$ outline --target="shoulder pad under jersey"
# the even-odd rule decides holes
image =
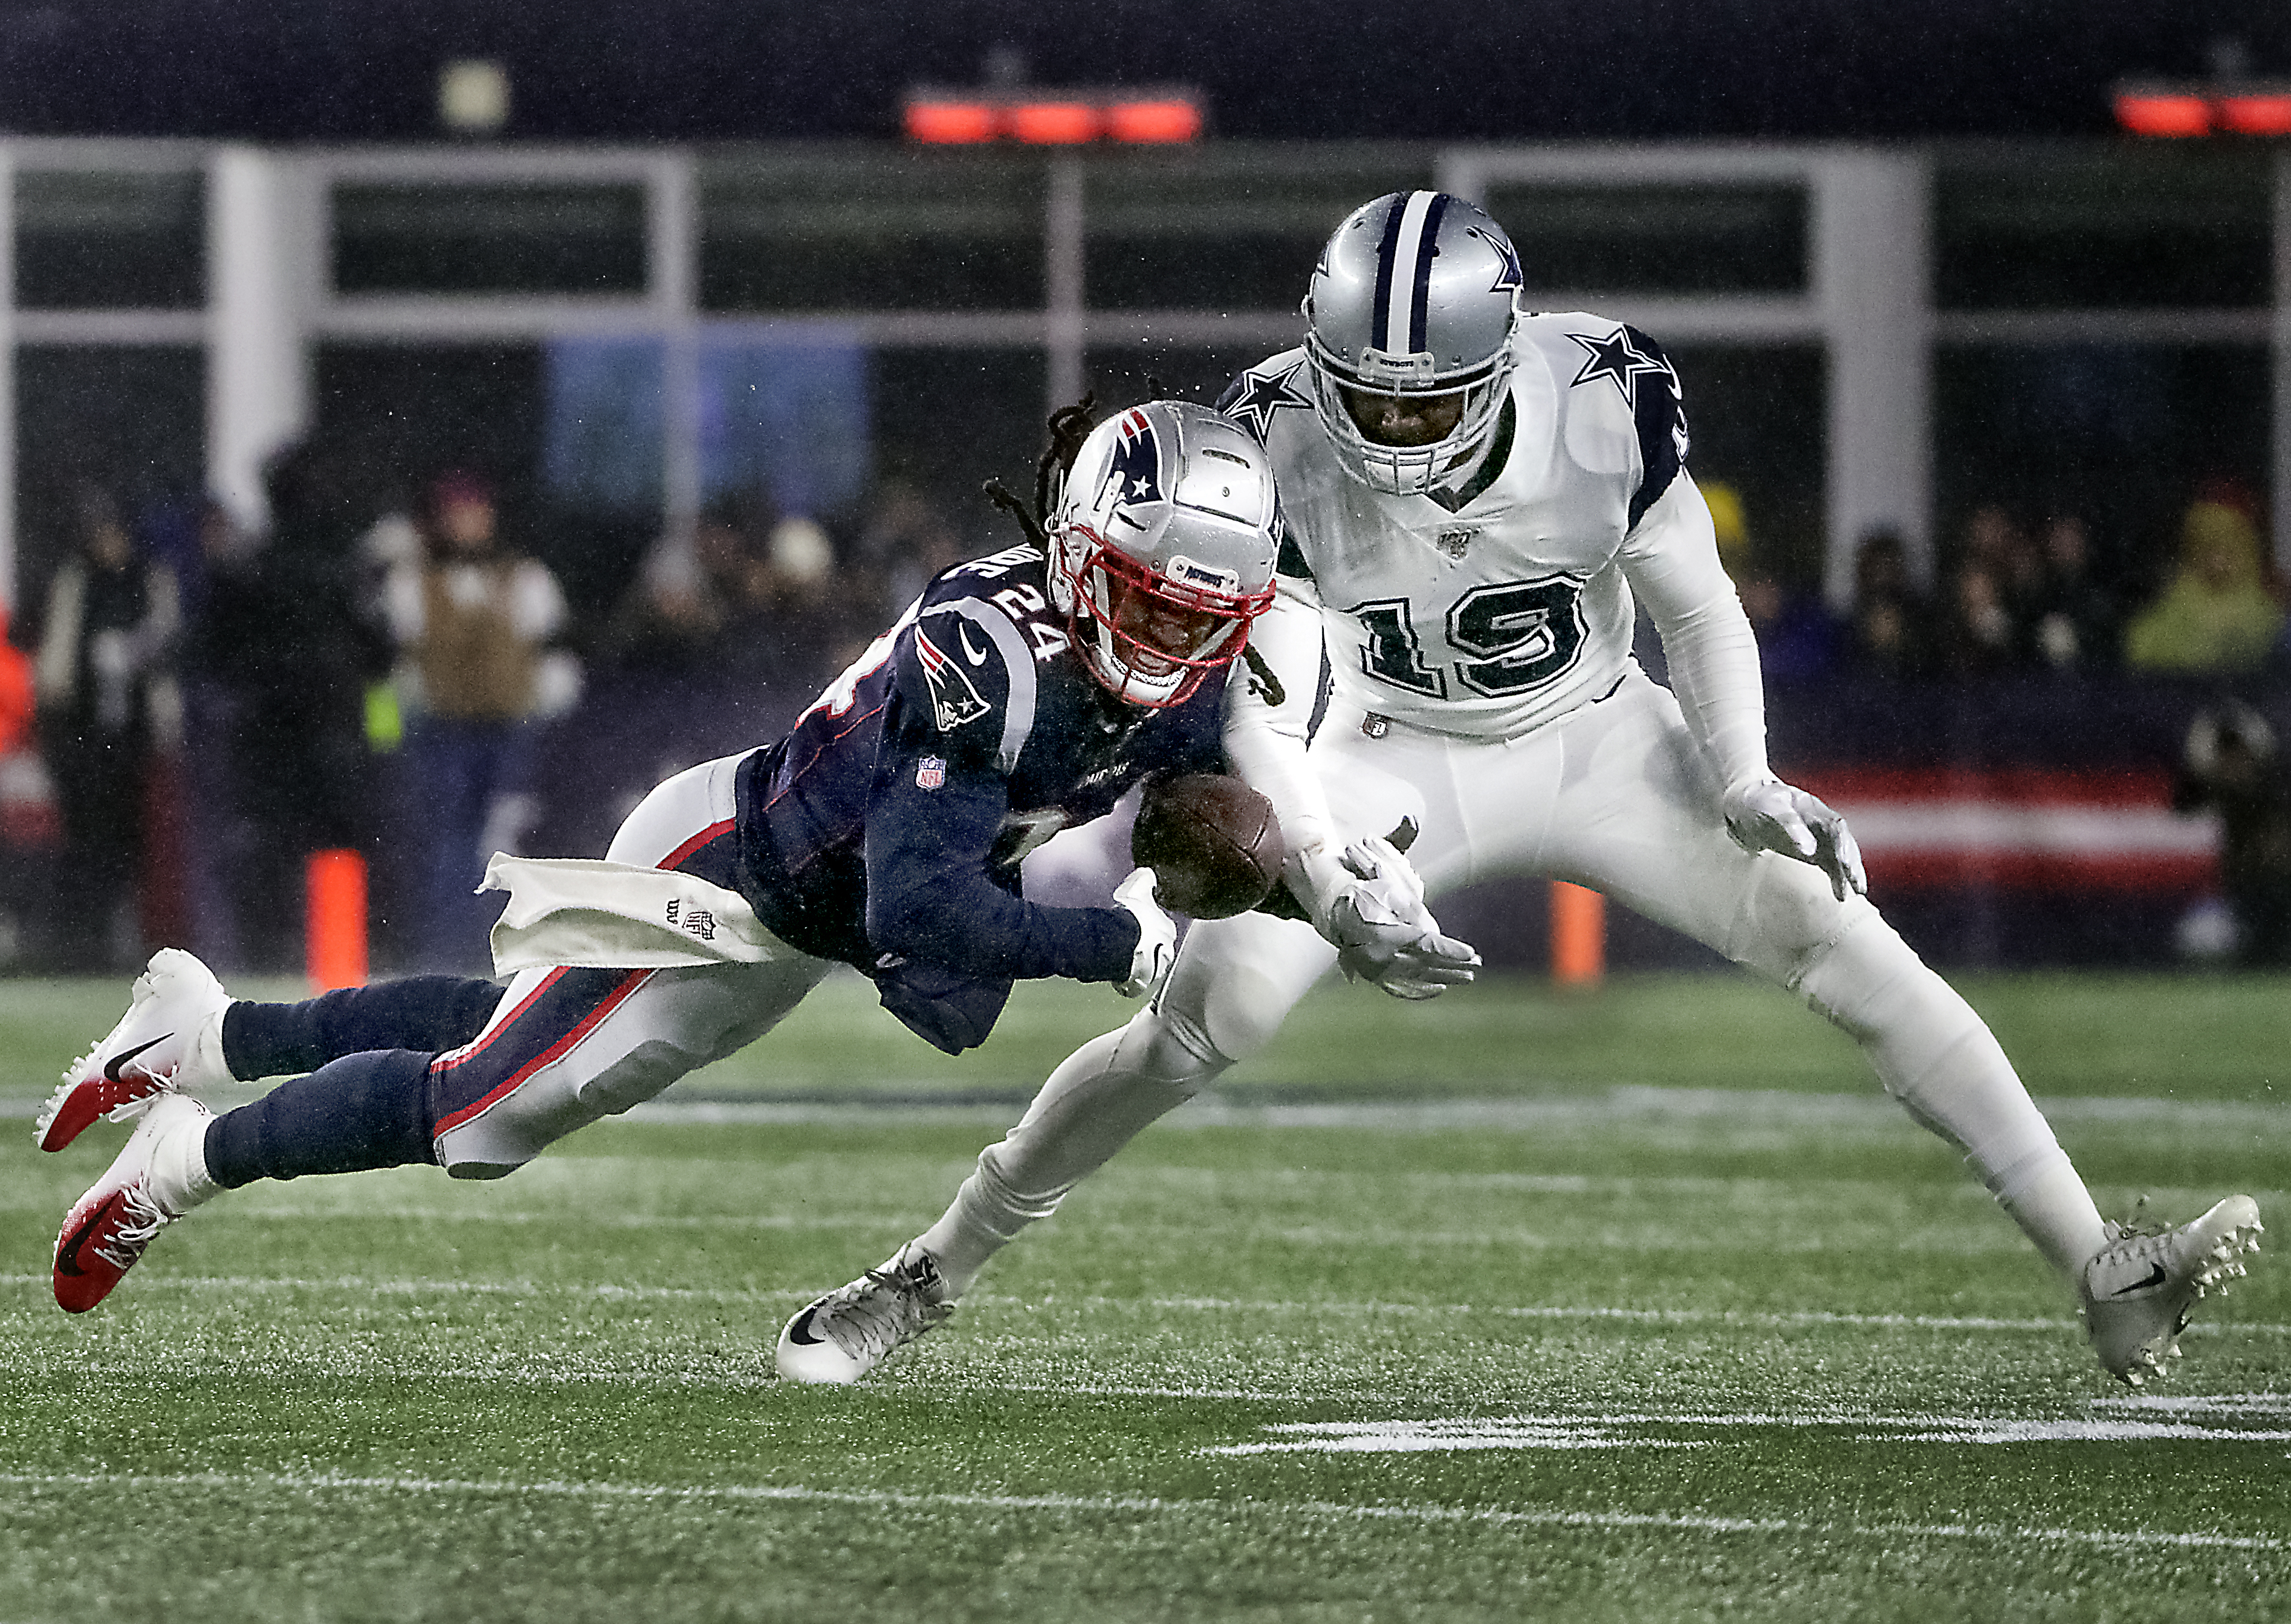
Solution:
[[[900,649],[900,685],[911,701],[926,709],[953,758],[988,763],[1005,775],[1013,770],[1033,728],[1039,691],[1038,662],[1065,652],[1068,642],[1046,595],[1042,554],[1033,547],[1022,545],[945,571],[925,589],[912,629]]]

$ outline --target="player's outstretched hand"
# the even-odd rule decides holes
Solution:
[[[1471,982],[1482,960],[1471,945],[1443,934],[1424,902],[1422,880],[1406,857],[1386,839],[1371,838],[1353,842],[1337,861],[1346,878],[1332,885],[1333,897],[1316,922],[1324,937],[1339,949],[1338,961],[1349,979],[1371,981],[1392,996],[1418,1001],[1437,996],[1449,986]]]
[[[1155,900],[1157,877],[1153,868],[1142,866],[1134,869],[1113,892],[1113,901],[1137,920],[1140,933],[1128,979],[1116,984],[1116,991],[1127,997],[1151,999],[1167,980],[1177,953],[1177,928]]]
[[[1737,784],[1725,792],[1723,806],[1728,830],[1736,843],[1750,852],[1770,850],[1821,869],[1829,877],[1836,897],[1842,902],[1850,891],[1866,894],[1868,886],[1859,847],[1842,816],[1816,797],[1770,777]]]

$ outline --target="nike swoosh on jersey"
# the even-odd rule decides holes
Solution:
[[[967,661],[973,665],[982,665],[987,658],[987,651],[974,647],[970,640],[969,627],[966,623],[958,623],[959,639]]]
[[[103,1075],[109,1081],[116,1082],[123,1081],[120,1068],[136,1056],[173,1036],[171,1032],[115,1056],[104,1067]]]

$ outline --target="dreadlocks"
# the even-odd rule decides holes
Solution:
[[[986,498],[1017,519],[1035,544],[1049,549],[1048,525],[1065,478],[1085,439],[1097,424],[1094,393],[1087,393],[1081,400],[1057,409],[1045,421],[1050,439],[1038,460],[1034,483],[1034,501],[1032,511],[996,478],[991,478],[980,487]]]

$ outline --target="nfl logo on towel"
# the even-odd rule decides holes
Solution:
[[[945,778],[945,763],[943,758],[929,756],[920,760],[917,766],[915,781],[918,787],[923,790],[935,790],[942,786]]]

